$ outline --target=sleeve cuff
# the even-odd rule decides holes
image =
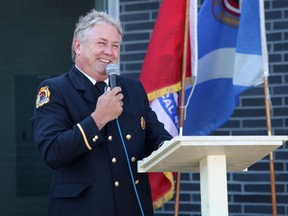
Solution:
[[[86,135],[81,125],[78,123],[77,126],[79,129],[81,133],[86,146],[89,150],[92,150],[92,148],[89,143],[87,139]]]
[[[77,125],[77,126],[80,131],[84,142],[88,150],[92,150],[94,146],[95,146],[99,143],[103,142],[104,140],[101,133],[98,129],[92,117],[90,116],[78,124]]]

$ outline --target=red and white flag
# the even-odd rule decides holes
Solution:
[[[161,5],[151,38],[144,61],[141,74],[140,79],[147,93],[150,103],[151,108],[155,111],[159,119],[164,125],[166,130],[173,136],[178,135],[178,91],[181,90],[182,67],[184,44],[184,37],[186,10],[186,0],[177,0],[177,4],[170,0],[163,0]],[[174,185],[173,173],[169,172],[163,173],[149,173],[149,178],[152,190],[152,195],[154,208],[158,208],[173,197]],[[198,55],[194,48],[197,48],[196,36],[197,16],[197,1],[191,1],[189,9],[189,34],[186,71],[186,80],[192,80],[192,75],[191,60],[196,59],[193,54]]]

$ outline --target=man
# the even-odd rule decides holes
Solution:
[[[117,64],[119,58],[122,35],[122,29],[118,21],[114,20],[105,13],[93,10],[84,17],[80,17],[75,29],[72,47],[72,58],[75,63],[68,72],[58,77],[46,80],[40,84],[32,120],[35,140],[41,155],[53,172],[48,212],[48,216],[135,216],[142,215],[149,216],[153,215],[151,192],[147,174],[137,173],[137,162],[155,151],[161,143],[172,138],[157,119],[155,113],[150,109],[146,94],[140,82],[126,77],[117,76],[116,81],[118,86],[103,93],[98,90],[94,84],[103,83],[109,84],[109,80],[105,71],[108,64],[112,63]]]

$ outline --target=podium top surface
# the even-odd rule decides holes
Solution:
[[[176,136],[171,140],[164,143],[158,150],[154,152],[148,157],[138,162],[138,172],[199,172],[199,162],[201,160],[209,155],[225,155],[226,159],[227,171],[242,171],[265,157],[279,147],[288,140],[288,136]]]

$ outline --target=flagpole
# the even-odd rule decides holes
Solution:
[[[185,89],[186,79],[187,59],[188,38],[189,22],[189,18],[190,0],[186,0],[186,12],[185,19],[184,40],[183,54],[182,65],[182,69],[181,88],[179,112],[179,136],[183,136],[184,115],[185,109],[184,102],[185,104]],[[179,208],[180,180],[180,172],[176,172],[176,184],[175,195],[174,212],[174,216],[178,216],[179,212]]]
[[[269,156],[270,174],[271,190],[272,208],[273,216],[277,216],[277,210],[276,197],[275,182],[274,163],[274,159],[273,152],[270,152]],[[267,132],[268,136],[271,136],[272,134],[271,117],[270,112],[271,114],[270,103],[271,105],[268,83],[268,79],[266,75],[264,78],[264,94],[265,98],[266,116]]]
[[[272,136],[271,112],[271,102],[269,90],[268,78],[269,74],[268,59],[268,53],[266,45],[265,21],[264,2],[260,0],[259,1],[259,5],[260,23],[261,41],[262,53],[262,57],[264,68],[264,95],[265,99],[266,117],[267,132],[268,136]],[[275,188],[275,182],[274,163],[274,159],[273,152],[270,152],[269,157],[270,176],[272,208],[273,216],[277,216],[276,191]]]

